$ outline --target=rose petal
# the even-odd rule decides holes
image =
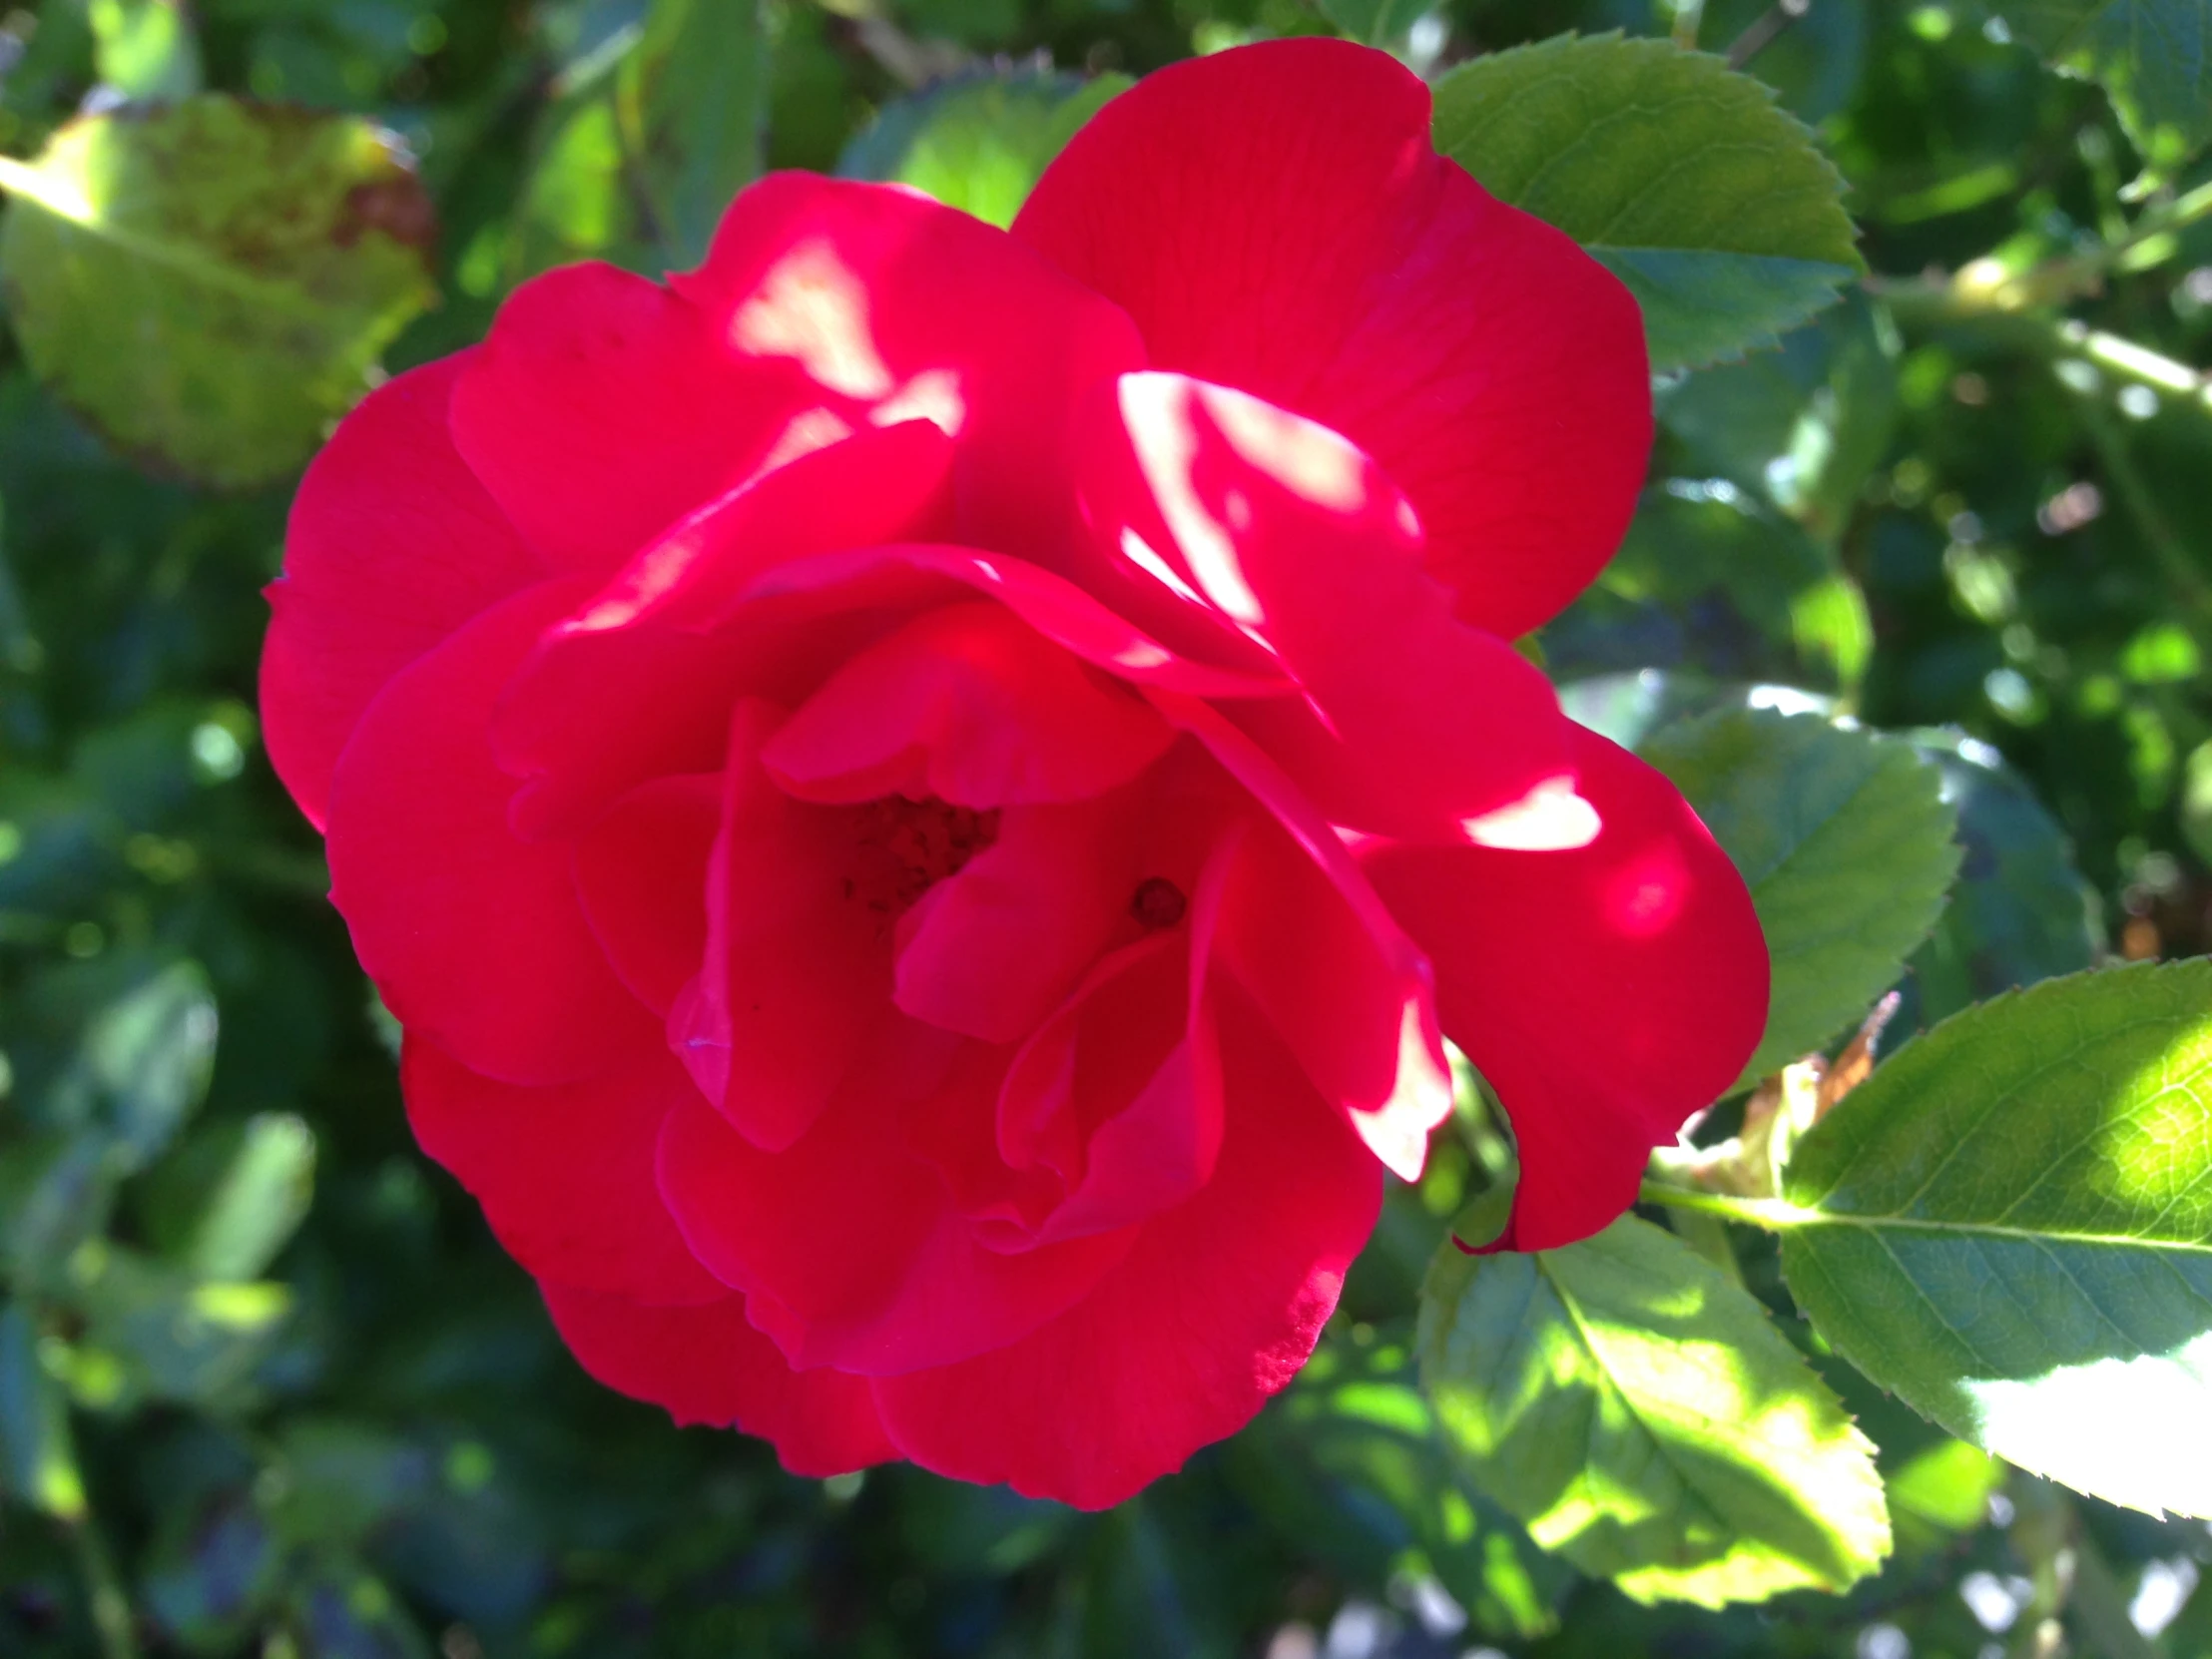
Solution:
[[[931,609],[843,663],[763,748],[762,761],[784,789],[807,800],[856,803],[894,794],[979,809],[1093,798],[1131,780],[1163,752],[1175,734],[1142,699],[1044,638],[1002,605],[976,601]]]
[[[1127,682],[1220,699],[1281,696],[1290,687],[1280,676],[1262,676],[1185,660],[1138,630],[1071,581],[1035,564],[959,546],[887,545],[784,563],[756,578],[723,637],[751,645],[776,639],[803,621],[869,610],[909,612],[962,597],[963,588],[994,599],[1041,635],[1078,658]]]
[[[409,1036],[402,1053],[402,1081],[410,1124],[423,1149],[476,1197],[501,1245],[535,1276],[648,1304],[697,1304],[724,1298],[728,1289],[694,1260],[659,1196],[654,1168],[662,1122],[672,1105],[695,1096],[688,1079],[665,1051],[619,1072],[549,1088],[522,1088],[478,1076],[420,1037]]]
[[[999,1147],[1009,1163],[1054,1165],[1067,1194],[1046,1217],[1020,1219],[1023,1248],[1143,1222],[1194,1197],[1214,1175],[1225,1130],[1222,1066],[1208,977],[1220,908],[1221,880],[1203,882],[1187,940],[1179,933],[1157,933],[1106,960],[1054,1019],[1016,1056],[1000,1093],[997,1121]]]
[[[782,173],[751,187],[732,206],[700,271],[671,278],[675,290],[698,307],[715,339],[762,359],[793,364],[867,420],[928,418],[957,438],[960,539],[1042,558],[1062,544],[1067,529],[1066,414],[1082,386],[1142,363],[1142,348],[1128,317],[1007,235],[909,190]]]
[[[392,675],[484,609],[544,573],[455,451],[447,429],[447,400],[473,354],[466,351],[397,376],[370,393],[340,425],[303,476],[287,524],[283,573],[266,590],[274,612],[261,663],[261,716],[272,763],[307,818],[319,829],[325,820],[331,772],[363,710]]]
[[[1450,593],[1422,571],[1422,536],[1407,501],[1367,456],[1336,433],[1246,394],[1170,373],[1127,374],[1092,398],[1080,490],[1102,562],[1126,572],[1125,592],[1146,585],[1137,555],[1161,568],[1154,603],[1130,613],[1165,640],[1182,645],[1196,624],[1171,627],[1161,611],[1204,612],[1213,630],[1234,629],[1262,648],[1305,695],[1241,702],[1225,711],[1287,770],[1331,823],[1405,838],[1464,840],[1468,824],[1568,779],[1568,725],[1544,676],[1505,643],[1452,617]]]
[[[831,444],[698,510],[652,543],[544,639],[522,667],[494,715],[492,741],[503,766],[526,781],[515,808],[517,832],[534,837],[569,830],[629,787],[667,772],[704,770],[719,764],[731,706],[746,690],[773,695],[796,661],[813,680],[837,659],[816,635],[799,629],[743,648],[711,631],[755,576],[782,560],[942,533],[949,524],[950,441],[926,422],[910,421]]]
[[[657,778],[622,797],[574,845],[574,879],[586,919],[622,983],[654,1012],[666,1015],[684,986],[701,970],[708,934],[706,893],[710,855],[721,825],[723,779],[715,773]]]
[[[792,1474],[826,1478],[898,1456],[883,1434],[866,1380],[825,1370],[794,1373],[771,1342],[748,1324],[743,1297],[731,1297],[697,1308],[648,1308],[550,1281],[539,1286],[556,1328],[582,1367],[602,1384],[665,1408],[679,1425],[734,1426],[774,1442],[783,1465]]]
[[[1137,319],[1153,365],[1242,388],[1347,434],[1410,496],[1427,536],[1429,568],[1457,592],[1460,618],[1508,639],[1546,620],[1592,579],[1615,548],[1630,518],[1651,441],[1651,409],[1641,316],[1627,289],[1560,233],[1496,201],[1430,148],[1430,95],[1419,79],[1383,54],[1340,42],[1297,38],[1196,59],[1156,72],[1104,108],[1046,170],[1013,231]]]
[[[752,1295],[752,1314],[795,1366],[882,1374],[943,1365],[1012,1342],[1080,1300],[1130,1246],[1126,1230],[1016,1255],[994,1253],[976,1240],[973,1224],[955,1209],[935,1168],[909,1150],[896,1125],[919,1099],[942,1088],[965,1096],[967,1110],[987,1121],[1004,1062],[996,1052],[972,1043],[945,1057],[938,1034],[925,1033],[917,1051],[914,1037],[879,1042],[807,1134],[782,1153],[766,1154],[704,1105],[678,1109],[664,1128],[659,1167],[662,1193],[694,1253],[719,1277]]]
[[[897,924],[894,999],[902,1011],[943,1029],[1001,1044],[1022,1040],[1059,1003],[1125,925],[1131,893],[1136,884],[1130,799],[1119,797],[1107,801],[1008,809],[1001,817],[996,840],[957,873],[931,887]]]
[[[519,286],[502,304],[487,336],[454,385],[451,414],[453,440],[475,474],[538,555],[555,567],[607,575],[681,517],[755,476],[796,421],[824,400],[795,362],[751,358],[718,334],[712,320],[662,285],[599,263],[555,269]]]
[[[759,764],[761,747],[783,717],[772,706],[750,701],[740,706],[732,723],[720,829],[714,843],[706,886],[707,941],[700,977],[680,994],[669,1018],[669,1038],[702,1092],[742,1135],[768,1151],[780,1150],[804,1134],[837,1090],[869,1032],[890,1014],[892,916],[874,907],[871,894],[854,890],[855,814],[798,803],[777,789]]]
[[[1212,1179],[1194,1198],[1146,1223],[1128,1256],[1069,1311],[1025,1339],[959,1364],[873,1380],[884,1427],[905,1455],[938,1473],[1095,1509],[1122,1501],[1208,1443],[1235,1432],[1302,1367],[1337,1301],[1346,1268],[1372,1231],[1382,1195],[1381,1171],[1252,1012],[1228,1006],[1222,1022],[1228,1129]]]
[[[1580,850],[1546,851],[1373,846],[1361,858],[1377,889],[1431,954],[1444,1028],[1497,1091],[1515,1131],[1522,1167],[1507,1247],[1551,1249],[1599,1231],[1631,1205],[1650,1151],[1729,1087],[1764,1032],[1768,990],[1768,954],[1747,890],[1736,870],[1665,777],[1593,733],[1578,736],[1580,787],[1603,821],[1599,835]]]
[[[1273,818],[1237,846],[1228,873],[1220,935],[1223,962],[1262,1007],[1323,1096],[1341,1108],[1379,1159],[1407,1181],[1419,1178],[1429,1133],[1451,1111],[1452,1091],[1428,961],[1376,893],[1340,837],[1265,754],[1214,710],[1189,699],[1154,693],[1163,712],[1197,739]]]
[[[545,627],[571,609],[579,593],[571,582],[550,582],[524,590],[486,611],[392,678],[369,707],[340,760],[332,784],[327,842],[333,900],[351,928],[356,954],[403,1026],[427,1036],[470,1069],[503,1081],[534,1086],[569,1081],[619,1065],[661,1042],[656,1020],[619,982],[583,916],[565,845],[521,843],[507,829],[507,811],[515,783],[496,768],[483,735],[488,712],[505,681]]]

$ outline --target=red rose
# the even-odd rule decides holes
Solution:
[[[481,346],[394,379],[344,422],[300,488],[263,671],[268,740],[284,782],[327,835],[334,899],[406,1036],[402,1079],[417,1136],[475,1194],[591,1373],[676,1414],[769,1436],[793,1470],[825,1474],[891,1457],[1088,1506],[1112,1504],[1244,1422],[1304,1362],[1375,1219],[1385,1166],[1410,1179],[1450,1101],[1443,1037],[1462,1045],[1507,1104],[1524,1159],[1512,1239],[1529,1249],[1588,1235],[1629,1205],[1649,1149],[1730,1083],[1764,1023],[1766,955],[1742,881],[1661,777],[1571,723],[1509,640],[1557,611],[1603,564],[1631,513],[1651,433],[1646,360],[1633,300],[1563,236],[1493,200],[1429,147],[1426,89],[1381,53],[1298,40],[1170,68],[1106,108],[1048,173],[1010,236],[905,191],[786,174],[742,195],[702,269],[661,285],[597,265],[556,271],[515,293]]]

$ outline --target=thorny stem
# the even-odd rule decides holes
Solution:
[[[1812,0],[1777,0],[1774,4],[1742,32],[1727,50],[1726,61],[1731,69],[1740,70],[1786,30],[1810,11]]]

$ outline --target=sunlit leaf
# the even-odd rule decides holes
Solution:
[[[1997,0],[1992,7],[2023,41],[2061,69],[2093,79],[2105,88],[2130,138],[2154,168],[2176,166],[2212,138],[2212,9],[2201,0]]]
[[[129,455],[212,486],[246,486],[271,480],[299,464],[365,387],[379,350],[433,297],[423,251],[432,230],[429,203],[390,139],[362,120],[206,96],[168,107],[83,116],[60,131],[33,165],[0,160],[0,187],[11,199],[0,233],[0,271],[13,328],[33,368],[55,393]]]
[[[101,82],[130,98],[151,100],[183,98],[201,90],[202,64],[186,0],[89,0],[88,11],[97,43],[97,61]]]
[[[1647,741],[1640,753],[1674,781],[1743,873],[1759,913],[1774,968],[1768,1030],[1740,1080],[1747,1083],[1816,1048],[1856,1019],[1896,980],[1906,957],[1934,926],[1959,859],[1953,810],[1941,798],[1939,776],[1907,743],[1833,725],[1817,715],[1786,716],[1762,709],[1724,710],[1666,729]]]
[[[1840,1590],[1874,1570],[1890,1550],[1890,1531],[1872,1446],[1753,1297],[1671,1234],[1631,1216],[1594,1238],[1554,1252],[1476,1257],[1440,1250],[1424,1291],[1420,1335],[1422,1379],[1453,1448],[1488,1494],[1524,1520],[1536,1541],[1641,1600],[1678,1599],[1714,1606],[1811,1586]]]
[[[1086,81],[1070,75],[1031,71],[977,76],[950,82],[887,106],[874,125],[854,138],[839,161],[841,176],[903,183],[998,226],[1008,226],[1043,170],[1088,119],[1113,96],[1131,84],[1127,76],[1105,75]]]
[[[2212,961],[2201,959],[2055,978],[1962,1012],[1890,1058],[1801,1142],[1785,1181],[1783,1267],[1793,1294],[1825,1338],[1865,1373],[1952,1432],[2019,1465],[2129,1507],[2212,1515]]]
[[[1560,1561],[1534,1548],[1525,1531],[1463,1477],[1448,1457],[1434,1410],[1419,1387],[1407,1324],[1333,1334],[1239,1449],[1238,1468],[1257,1509],[1289,1535],[1312,1546],[1347,1571],[1375,1580],[1416,1562],[1457,1602],[1476,1632],[1498,1639],[1531,1639],[1557,1627],[1556,1605],[1573,1576]]]
[[[1886,1475],[1886,1491],[1900,1550],[1932,1548],[1981,1524],[1991,1496],[2004,1484],[2006,1465],[1970,1444],[1954,1439],[1945,1439],[1923,1450]]]
[[[315,1155],[315,1138],[304,1122],[291,1114],[261,1114],[247,1123],[241,1141],[207,1200],[186,1256],[190,1270],[211,1281],[244,1281],[260,1275],[279,1253],[303,1219],[311,1202]]]
[[[1655,371],[1710,362],[1767,342],[1833,298],[1861,269],[1839,175],[1802,124],[1774,104],[1772,91],[1708,55],[1684,52],[1665,41],[1608,36],[1559,38],[1474,59],[1448,73],[1435,88],[1435,144],[1496,195],[1571,234],[1627,283],[1643,307]]]

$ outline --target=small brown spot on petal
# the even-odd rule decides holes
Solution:
[[[1130,915],[1148,930],[1160,930],[1173,927],[1181,921],[1187,909],[1187,898],[1175,883],[1162,877],[1152,877],[1141,882],[1134,891],[1130,906]]]

